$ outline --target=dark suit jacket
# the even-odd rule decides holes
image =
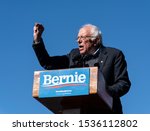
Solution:
[[[87,67],[98,66],[100,71],[103,73],[104,78],[106,82],[106,90],[108,91],[109,95],[113,97],[113,113],[122,113],[122,107],[120,99],[120,97],[126,94],[129,90],[131,84],[129,79],[127,70],[127,66],[124,55],[123,55],[122,51],[119,50],[114,48],[106,47],[102,46],[96,54],[92,55],[85,56],[81,56],[78,49],[73,49],[69,54],[62,56],[49,56],[45,48],[43,41],[42,40],[40,44],[33,44],[33,48],[40,63],[42,67],[43,67],[48,70],[53,69],[62,69],[66,68],[83,67]],[[107,113],[107,112],[100,110],[97,105],[94,110],[87,110],[91,107],[87,107],[83,112],[84,113]]]

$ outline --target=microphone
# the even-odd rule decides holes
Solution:
[[[89,65],[87,64],[85,64],[84,67],[89,67]]]
[[[100,67],[99,63],[95,63],[94,66],[99,68]]]

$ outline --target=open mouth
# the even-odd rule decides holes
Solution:
[[[79,45],[79,49],[82,49],[83,47],[83,45]]]
[[[84,50],[84,46],[80,45],[79,46],[79,51],[80,51]]]

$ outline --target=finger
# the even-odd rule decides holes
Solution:
[[[44,30],[44,26],[43,25],[39,23],[35,23],[34,27],[33,31],[34,29],[34,33],[42,33]]]
[[[39,30],[40,26],[40,24],[39,23],[35,23],[34,28],[34,30]]]
[[[43,25],[38,23],[39,24],[35,24],[37,25],[35,26],[38,30],[43,31],[44,29]]]
[[[34,26],[33,30],[35,31],[33,32],[37,32],[38,28],[37,26]]]

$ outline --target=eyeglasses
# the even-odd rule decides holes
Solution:
[[[88,38],[97,38],[94,36],[79,36],[75,39],[77,40],[81,39],[84,40]]]

